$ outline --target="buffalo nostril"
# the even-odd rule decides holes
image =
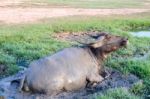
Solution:
[[[128,41],[124,39],[123,41],[122,39],[122,43],[124,43]]]

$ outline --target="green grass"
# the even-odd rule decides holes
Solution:
[[[0,29],[0,64],[2,64],[6,65],[6,70],[1,76],[5,74],[6,75],[8,75],[13,73],[17,70],[16,68],[14,72],[12,69],[8,68],[12,65],[13,65],[15,69],[16,64],[17,65],[28,66],[28,65],[32,60],[37,59],[48,54],[50,54],[56,52],[56,50],[58,50],[67,46],[68,44],[64,42],[62,42],[55,40],[49,36],[52,34],[51,28],[45,24],[44,26],[39,24],[40,25],[31,25],[5,26],[1,26]]]
[[[144,8],[149,6],[147,4],[147,6],[144,4],[150,2],[147,0],[31,0],[30,2],[32,5],[33,1],[35,3],[44,3],[42,2],[49,4],[47,5],[56,6],[67,6],[72,7],[87,8],[140,8],[138,7]],[[29,4],[29,1],[28,2]]]
[[[110,57],[106,60],[105,64],[106,66],[114,68],[121,71],[126,74],[131,73],[135,74],[139,77],[144,81],[144,85],[145,87],[143,91],[144,95],[149,94],[150,94],[149,82],[150,76],[150,60],[148,59],[142,60],[144,61],[139,61],[135,59],[134,58],[135,55],[146,53],[150,50],[150,39],[148,38],[140,38],[134,37],[128,32],[131,31],[141,29],[146,29],[150,27],[150,22],[149,18],[150,18],[149,14],[143,13],[143,16],[139,15],[130,16],[102,17],[89,17],[85,16],[79,17],[67,17],[54,19],[44,20],[40,23],[30,24],[20,24],[16,25],[10,24],[11,25],[1,24],[0,27],[0,64],[2,64],[6,66],[6,70],[0,74],[1,77],[7,76],[15,73],[19,70],[17,66],[25,66],[27,67],[31,61],[38,59],[45,56],[56,52],[61,49],[62,49],[71,45],[69,42],[66,42],[54,39],[52,36],[55,33],[70,32],[70,33],[74,32],[89,31],[95,30],[99,31],[103,31],[118,35],[121,35],[129,38],[130,45],[126,48],[128,49],[121,49],[118,51],[112,54],[112,57]],[[103,97],[103,99],[123,99],[121,98],[116,98],[116,94],[123,92],[120,97],[125,97],[124,95],[128,94],[128,95],[125,99],[138,99],[139,97],[131,94],[127,91],[123,89],[118,89],[120,90],[115,92],[117,93],[113,93],[113,91],[107,91],[109,92],[99,97]],[[139,89],[136,86],[133,91],[134,92],[138,92]],[[109,96],[113,96],[112,98]]]
[[[114,89],[110,89],[103,94],[97,97],[96,95],[97,98],[95,99],[142,99],[142,97],[138,96],[136,96],[128,91],[126,88],[118,88]]]

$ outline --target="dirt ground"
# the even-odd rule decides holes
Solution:
[[[32,7],[28,8],[29,7],[25,8],[21,8],[21,7],[11,9],[13,8],[9,7],[0,7],[0,21],[4,22],[5,23],[25,23],[38,21],[38,20],[46,18],[59,17],[67,16],[82,15],[94,16],[97,15],[113,15],[111,14],[123,15],[137,13],[146,12],[150,9],[127,9],[129,8],[123,9],[89,9],[73,8],[30,8]]]
[[[24,0],[0,0],[0,7],[3,7],[11,5],[19,5],[24,2],[22,1]]]
[[[64,8],[48,7],[39,7],[33,6],[35,7],[29,6],[25,6],[27,7],[22,6],[23,4],[23,0],[0,0],[0,22],[9,23],[26,23],[38,21],[45,18],[60,17],[68,16],[83,15],[91,16],[106,15],[114,15],[112,14],[121,15],[125,15],[129,14],[140,13],[149,11],[149,9],[134,9],[130,8],[116,9],[90,9],[74,8],[62,7]]]

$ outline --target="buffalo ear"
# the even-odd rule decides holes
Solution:
[[[97,48],[103,46],[104,42],[105,36],[103,36],[99,37],[96,41],[96,42],[88,44],[90,46],[94,48]]]

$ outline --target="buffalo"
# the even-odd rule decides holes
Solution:
[[[81,45],[83,46],[76,46],[68,48],[66,48],[54,54],[40,59],[32,62],[29,66],[29,67],[26,71],[20,83],[20,85],[19,90],[36,92],[37,93],[43,93],[51,95],[54,95],[64,91],[71,91],[78,90],[82,88],[84,88],[89,84],[91,85],[103,81],[104,77],[102,76],[103,68],[102,64],[103,62],[111,52],[115,51],[127,45],[128,39],[120,36],[117,36],[106,33],[100,33],[95,36],[89,35],[96,41],[86,44]]]

